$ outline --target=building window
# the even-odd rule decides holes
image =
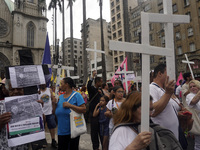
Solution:
[[[118,67],[119,66],[115,66],[115,71],[117,71]]]
[[[74,47],[75,48],[77,48],[76,44]]]
[[[121,38],[117,41],[122,41],[122,38]]]
[[[115,63],[118,63],[118,58],[116,57],[115,59],[114,57]]]
[[[120,62],[123,62],[124,58],[123,56],[120,56]]]
[[[116,30],[116,26],[114,24],[112,27],[112,31],[115,31]]]
[[[111,4],[111,7],[114,7],[114,0]]]
[[[150,39],[149,37],[150,42],[154,40],[153,38],[153,34],[150,34]]]
[[[191,13],[189,12],[187,12],[186,15],[189,15],[191,21],[191,18],[192,20]]]
[[[163,9],[160,9],[159,12],[161,15],[163,13]]]
[[[162,36],[161,39],[161,44],[165,44],[165,36]]]
[[[150,56],[150,63],[154,63],[154,56]]]
[[[121,13],[117,14],[117,20],[121,19],[121,15],[120,14]]]
[[[176,32],[175,35],[176,36],[176,40],[180,40],[181,39],[181,35],[180,32]]]
[[[173,7],[173,13],[178,11],[177,6],[177,4],[175,4],[171,7]]]
[[[198,8],[198,14],[200,17],[200,8]]]
[[[191,27],[187,29],[188,31],[188,37],[191,36],[193,36],[193,28]]]
[[[82,54],[82,51],[80,51],[80,54]]]
[[[149,25],[149,30],[152,31],[153,29],[153,24],[151,22]]]
[[[196,50],[195,45],[194,43],[190,43],[190,52],[192,52]]]
[[[163,1],[164,0],[158,0],[158,5],[161,5]]]
[[[122,27],[121,26],[121,22],[120,20],[117,24],[118,28]]]
[[[77,50],[75,50],[74,53],[77,53]]]
[[[34,3],[34,0],[28,0],[29,3]]]
[[[120,3],[119,2],[119,0],[116,0],[116,4]]]
[[[34,47],[34,26],[33,22],[29,22],[27,26],[27,46],[30,47]]]
[[[182,47],[180,45],[177,49],[178,55],[181,55],[182,53]]]
[[[120,11],[120,6],[119,4],[116,8],[117,12]]]
[[[113,17],[112,20],[113,24],[115,21],[115,17]]]
[[[70,45],[68,45],[68,48],[70,48]]]
[[[80,45],[82,45],[82,42],[80,42]]]
[[[118,36],[121,36],[122,34],[121,30],[118,31]]]
[[[116,33],[113,33],[113,39],[117,38],[116,37]]]
[[[112,16],[113,15],[115,14],[115,10],[113,9],[111,12]]]
[[[72,52],[70,51],[72,50],[68,50],[68,53]]]
[[[188,6],[189,4],[189,0],[184,0],[184,6]]]

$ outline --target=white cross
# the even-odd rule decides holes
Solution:
[[[164,14],[148,13],[141,12],[142,40],[142,44],[131,43],[112,41],[110,41],[110,49],[113,50],[123,51],[127,52],[131,52],[142,53],[142,100],[141,127],[141,131],[149,131],[149,98],[150,100],[149,91],[149,84],[150,78],[149,80],[150,62],[150,56],[148,55],[159,55],[166,56],[167,66],[167,72],[171,80],[176,78],[175,77],[175,65],[174,46],[173,25],[173,23],[189,23],[189,16],[181,15],[173,15],[172,12],[172,0],[163,0],[163,4]],[[150,22],[159,23],[164,23],[165,25],[165,33],[166,41],[165,48],[160,47],[150,46],[149,41],[149,28],[149,24]]]
[[[95,70],[97,70],[97,53],[104,53],[105,55],[105,52],[100,50],[97,50],[96,45],[96,40],[94,43],[94,49],[86,48],[86,51],[90,51],[94,52],[94,68],[91,67],[91,74],[92,76],[92,71]]]
[[[70,76],[70,72],[68,71],[73,70],[74,70],[74,67],[65,66],[59,65],[48,65],[49,68],[52,68],[57,69],[57,76],[56,74],[57,79],[56,83],[55,96],[57,100],[58,98],[58,94],[60,82],[62,79],[60,76],[61,74],[61,69],[63,69],[67,71],[67,77],[69,77],[73,79],[79,79],[79,76]]]
[[[185,54],[185,56],[186,60],[182,60],[182,63],[187,63],[191,73],[193,79],[195,79],[194,76],[192,69],[190,64],[196,64],[194,62],[190,61],[189,60],[187,56],[187,54]]]
[[[126,94],[128,94],[128,84],[127,81],[128,83],[127,78],[127,74],[132,74],[135,72],[131,71],[126,71],[126,64],[124,64],[124,69],[121,71],[114,73],[117,74],[124,74],[124,78],[126,87]]]

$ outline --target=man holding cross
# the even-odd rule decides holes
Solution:
[[[157,124],[166,128],[172,131],[177,139],[179,139],[179,123],[176,112],[180,109],[178,104],[175,103],[176,100],[179,104],[179,100],[173,95],[174,91],[175,84],[174,80],[169,81],[169,77],[167,75],[166,69],[166,65],[164,64],[159,64],[154,70],[154,77],[153,81],[150,85],[150,94],[153,98],[153,104],[154,112],[152,116],[152,121]]]

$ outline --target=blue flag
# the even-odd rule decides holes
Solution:
[[[44,52],[42,62],[42,64],[51,64],[51,56],[49,42],[48,34],[47,32],[46,39],[46,40]],[[52,71],[50,67],[49,69],[50,75],[45,76],[45,81],[46,79],[47,86],[49,86],[49,82],[51,78]]]

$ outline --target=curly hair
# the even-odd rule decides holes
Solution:
[[[196,87],[200,89],[200,82],[197,80],[192,80],[189,82],[189,86],[192,82],[193,83],[197,86]]]

